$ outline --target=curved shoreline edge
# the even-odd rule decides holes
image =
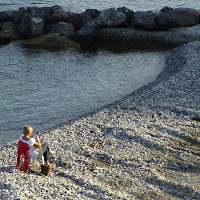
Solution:
[[[25,174],[15,169],[17,146],[17,142],[10,143],[0,149],[0,175],[2,182],[0,182],[0,199],[64,199],[114,199],[151,199],[155,198],[160,199],[200,199],[200,193],[199,183],[200,175],[200,125],[198,121],[191,120],[190,116],[200,116],[200,103],[199,105],[200,83],[200,59],[199,55],[200,49],[200,42],[194,42],[172,50],[168,54],[165,68],[154,82],[137,90],[127,97],[108,106],[88,116],[80,118],[70,123],[42,132],[41,138],[48,141],[50,145],[58,150],[57,156],[53,158],[56,164],[56,168],[52,171],[49,177],[45,178],[39,174]]]

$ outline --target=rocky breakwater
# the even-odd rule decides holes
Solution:
[[[0,12],[0,25],[0,43],[7,43],[13,40],[21,39],[23,45],[34,47],[39,47],[47,49],[51,49],[80,48],[88,50],[96,48],[107,48],[115,50],[144,49],[162,49],[175,47],[196,40],[200,40],[200,15],[198,10],[187,8],[176,8],[176,9],[165,7],[161,10],[157,12],[151,11],[143,12],[139,11],[135,12],[125,7],[117,8],[110,8],[99,12],[97,9],[88,9],[84,12],[79,14],[66,11],[59,6],[55,6],[51,7],[35,7],[21,8],[17,11],[8,10]]]

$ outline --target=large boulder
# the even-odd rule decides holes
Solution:
[[[62,36],[65,36],[71,39],[74,39],[75,37],[75,30],[72,24],[71,23],[59,22],[57,23],[49,24],[48,23],[45,27],[43,32],[46,34],[54,33],[58,33]]]
[[[160,31],[161,30],[167,30],[172,28],[185,27],[190,27],[198,24],[199,22],[199,14],[195,9],[185,8],[177,8],[175,9],[163,9],[159,15],[157,17],[156,15],[155,21]]]
[[[19,29],[19,33],[22,38],[29,38],[36,37],[42,34],[42,33],[44,26],[44,20],[42,18],[38,17],[34,17],[33,15],[26,13],[23,17],[20,24]]]
[[[60,9],[62,9],[61,6],[57,5],[53,6],[51,8],[51,14],[57,10]]]
[[[74,41],[73,41],[68,38],[64,36],[61,36],[57,33],[53,33],[51,34],[43,35],[38,37],[24,40],[21,41],[22,45],[26,46],[27,47],[33,48],[33,47],[45,49],[53,51],[63,50],[64,49],[71,48],[80,49],[80,47],[78,43]]]
[[[85,11],[85,15],[86,14],[92,19],[96,18],[100,13],[101,12],[96,9],[88,9]]]
[[[6,41],[8,42],[19,39],[20,38],[19,35],[18,28],[19,30],[19,25],[12,22],[6,22],[4,23],[3,23],[1,28],[0,35],[0,42],[4,42]]]
[[[51,13],[51,7],[28,7],[27,12],[28,13],[36,17],[39,17],[43,19],[47,18]]]
[[[9,22],[21,23],[19,22],[21,21],[23,16],[25,13],[25,11],[20,11],[6,10],[8,11],[4,11],[0,12],[0,23]]]
[[[80,30],[78,31],[77,32],[78,40],[82,49],[86,49],[85,50],[93,48],[93,41],[99,28],[99,26],[96,22],[92,21],[90,21],[88,22],[82,26]]]
[[[200,40],[200,25],[195,25],[197,26],[176,28],[165,31],[154,31],[154,32],[138,30],[133,28],[117,28],[119,29],[114,28],[102,29],[97,32],[95,43],[95,48],[103,48],[110,49],[118,51],[122,51],[134,49],[146,50],[150,49],[151,50],[159,50],[170,49],[193,41]]]
[[[47,17],[47,22],[50,23],[63,22],[67,22],[69,16],[68,14],[65,10],[61,9],[56,9],[51,15]]]
[[[86,14],[88,13],[83,13],[79,14],[74,14],[70,15],[67,21],[69,22],[67,23],[72,23],[76,31],[80,30],[81,27],[89,21],[92,21],[92,18],[88,15]]]
[[[120,27],[125,25],[126,23],[126,15],[122,13],[117,11],[116,9],[112,8],[104,10],[97,16],[99,17],[95,18],[96,22],[99,24],[100,28],[115,27]]]
[[[22,19],[26,12],[27,11],[16,11],[14,12],[13,21],[15,23],[20,23]]]
[[[125,7],[120,7],[116,9],[118,10],[117,11],[122,13],[126,15],[127,20],[127,24],[129,24],[131,19],[131,15],[133,12],[133,11]]]
[[[138,28],[143,30],[154,31],[156,30],[155,15],[153,12],[143,12],[137,11],[139,12],[135,12],[130,14],[130,18],[129,23],[130,27],[133,27]]]
[[[13,20],[13,16],[14,18],[15,11],[11,10],[6,10],[8,11],[1,11],[0,14],[0,23],[9,22],[9,21],[12,22]]]

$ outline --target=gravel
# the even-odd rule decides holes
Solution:
[[[17,141],[12,142],[0,148],[0,199],[70,199],[96,199],[107,200],[160,199],[164,200],[195,199],[200,199],[200,123],[198,119],[200,113],[200,42],[193,42],[170,51],[167,56],[165,68],[155,81],[137,90],[130,95],[91,114],[41,133],[41,140],[47,140],[52,148],[57,150],[57,155],[51,158],[56,165],[47,178],[40,173],[40,161],[37,162],[38,172],[34,173],[24,173],[16,169],[17,149]],[[193,116],[197,120],[192,120]]]

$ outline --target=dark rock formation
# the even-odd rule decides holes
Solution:
[[[20,39],[19,32],[18,34],[19,25],[12,22],[7,22],[3,23],[1,28],[0,35],[0,42],[9,42],[15,40]]]
[[[197,10],[186,8],[178,8],[174,9],[169,7],[164,7],[158,14],[151,11],[143,12],[135,12],[125,7],[118,8],[116,9],[112,8],[101,11],[94,9],[87,9],[84,13],[78,14],[63,10],[60,6],[57,5],[52,7],[37,7],[19,8],[19,11],[12,11],[12,10],[0,12],[0,26],[2,26],[2,30],[0,32],[0,42],[3,43],[20,38],[21,39],[34,38],[48,33],[48,37],[40,37],[36,42],[41,42],[45,41],[45,45],[40,45],[49,48],[46,41],[50,41],[52,47],[56,46],[56,40],[61,43],[61,41],[65,41],[66,37],[80,43],[81,49],[88,50],[95,48],[105,48],[121,51],[121,50],[138,49],[161,49],[172,48],[191,41],[200,40],[199,28],[200,14]]]
[[[133,12],[133,11],[125,7],[119,7],[121,8],[117,8],[117,11],[122,13],[126,15],[126,19],[128,24],[130,23],[131,15]]]
[[[77,31],[78,40],[82,49],[89,49],[93,48],[93,40],[96,35],[97,31],[99,30],[99,26],[96,22],[92,21],[92,22],[90,21],[88,22],[83,26],[81,28],[79,31]]]
[[[15,11],[9,10],[5,11],[0,12],[0,21],[1,23],[8,22],[10,22],[8,21],[12,22],[15,14]]]
[[[132,49],[148,50],[161,50],[173,48],[184,44],[190,42],[197,40],[200,40],[200,25],[195,25],[197,26],[189,27],[183,27],[179,28],[171,29],[167,31],[157,31],[153,32],[138,30],[131,28],[117,28],[119,29],[113,28],[103,29],[99,30],[96,36],[95,41],[95,47],[98,48],[105,48],[118,51],[124,51]]]
[[[116,9],[112,8],[104,10],[103,10],[95,20],[96,20],[97,24],[99,24],[100,28],[115,27],[119,27],[126,26],[124,25],[128,22],[126,22],[126,15],[122,13],[117,11]]]
[[[32,47],[36,47],[40,48],[55,51],[70,48],[80,49],[80,47],[78,43],[67,38],[68,37],[62,36],[61,36],[57,33],[53,33],[51,34],[43,35],[38,37],[24,40],[21,41],[22,45],[32,48]]]
[[[47,17],[47,22],[50,23],[63,22],[67,22],[69,16],[67,12],[62,9],[56,9],[51,15]]]
[[[80,30],[80,29],[83,25],[89,21],[93,20],[92,19],[90,16],[85,13],[80,13],[82,14],[74,14],[70,15],[67,21],[70,23],[72,23],[76,31]]]
[[[75,39],[75,30],[72,24],[71,23],[59,22],[57,23],[49,24],[48,23],[45,27],[43,32],[46,34],[54,33],[58,33],[62,36],[65,36],[71,39]]]
[[[26,13],[27,12],[27,8],[21,7],[20,6],[19,11],[22,12]]]
[[[169,7],[167,7],[167,6],[163,8],[162,7],[161,12],[170,11],[175,10],[173,8]]]
[[[52,6],[51,9],[51,14],[57,10],[59,9],[63,9],[58,5],[54,5],[56,6]]]
[[[100,13],[101,12],[96,9],[87,9],[85,12],[86,16],[87,15],[92,19],[96,18]]]
[[[22,38],[29,38],[36,37],[42,34],[42,33],[44,26],[44,22],[42,18],[38,17],[34,17],[33,15],[29,14],[26,13],[23,17],[19,27],[19,33]]]
[[[175,9],[163,9],[161,13],[155,18],[156,23],[160,31],[161,30],[167,30],[173,28],[186,27],[190,27],[198,24],[199,22],[199,14],[196,10],[187,8],[179,8]]]
[[[23,17],[26,12],[24,11],[15,11],[13,18],[13,22],[16,23],[20,23]]]
[[[143,12],[137,11],[139,12],[132,13],[130,14],[130,18],[129,23],[130,27],[133,27],[138,28],[144,30],[150,31],[154,31],[156,30],[155,15],[153,12]]]
[[[6,10],[8,11],[4,11],[0,12],[0,23],[9,22],[11,22],[20,23],[20,22],[22,18],[25,13],[24,11],[20,11]]]

